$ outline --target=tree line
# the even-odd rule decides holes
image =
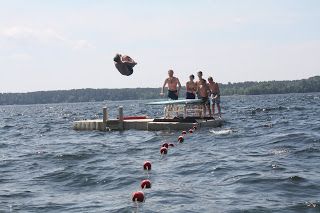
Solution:
[[[86,89],[58,90],[56,91],[42,91],[23,93],[0,93],[0,105],[27,104],[65,103],[82,102],[91,102],[109,100],[128,100],[155,99],[159,98],[160,88],[134,88],[112,89],[94,89],[88,88]],[[249,95],[272,94],[297,93],[320,92],[320,76],[315,76],[307,79],[288,81],[275,81],[253,82],[230,83],[226,84],[219,84],[220,87],[221,95]],[[185,93],[185,87],[181,89],[180,96]]]
[[[224,84],[220,84],[220,90],[223,95],[236,95],[234,94],[243,95],[249,95],[272,94],[298,93],[320,92],[320,76],[315,76],[307,79],[297,80],[287,81],[289,80],[283,81],[275,81],[253,82],[232,83]]]

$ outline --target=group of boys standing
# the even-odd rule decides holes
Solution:
[[[204,114],[207,107],[210,117],[212,116],[210,104],[210,100],[212,100],[212,112],[214,116],[215,110],[215,103],[217,106],[219,116],[221,116],[220,99],[220,92],[219,88],[218,83],[214,82],[212,77],[208,77],[208,83],[203,77],[202,71],[197,72],[198,80],[194,82],[194,76],[193,74],[189,76],[189,80],[186,84],[186,99],[197,99],[195,98],[201,99],[204,107]],[[168,75],[169,77],[165,79],[160,95],[164,95],[163,91],[166,85],[168,86],[168,97],[173,100],[177,100],[180,92],[181,86],[180,82],[178,78],[173,76],[174,73],[173,70],[169,70]]]

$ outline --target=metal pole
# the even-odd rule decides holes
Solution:
[[[104,108],[103,106],[103,123],[106,123],[108,118],[107,109],[106,105]]]
[[[123,107],[121,106],[119,106],[119,120],[122,121],[123,121]]]

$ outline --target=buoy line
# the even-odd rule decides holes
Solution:
[[[151,170],[152,166],[151,162],[147,160],[146,160],[143,165],[143,168],[146,172],[147,170],[148,177],[147,179],[142,180],[140,184],[141,190],[133,192],[132,195],[132,201],[136,203],[141,203],[145,201],[145,195],[143,191],[142,190],[146,189],[150,189],[152,184],[149,178],[149,174],[148,172]],[[162,144],[160,148],[160,152],[161,156],[166,155],[167,155],[169,147],[174,147],[176,146],[172,143],[168,143],[166,142]],[[179,136],[177,140],[180,144],[184,142],[185,139],[183,138],[187,135],[187,131],[182,131],[181,135]],[[191,134],[197,129],[197,126],[193,126],[194,127],[190,129],[189,128],[188,133]]]

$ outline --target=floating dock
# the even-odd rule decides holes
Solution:
[[[143,117],[138,118],[132,117],[123,117],[123,107],[119,107],[119,114],[117,119],[108,119],[107,110],[106,106],[103,109],[103,119],[93,120],[87,120],[75,121],[73,124],[73,130],[96,130],[103,131],[116,130],[120,131],[127,130],[143,130],[147,131],[174,130],[187,130],[196,126],[197,128],[206,127],[219,127],[223,125],[223,121],[220,117],[202,118],[190,118],[186,119],[182,118],[166,119],[155,119]]]

